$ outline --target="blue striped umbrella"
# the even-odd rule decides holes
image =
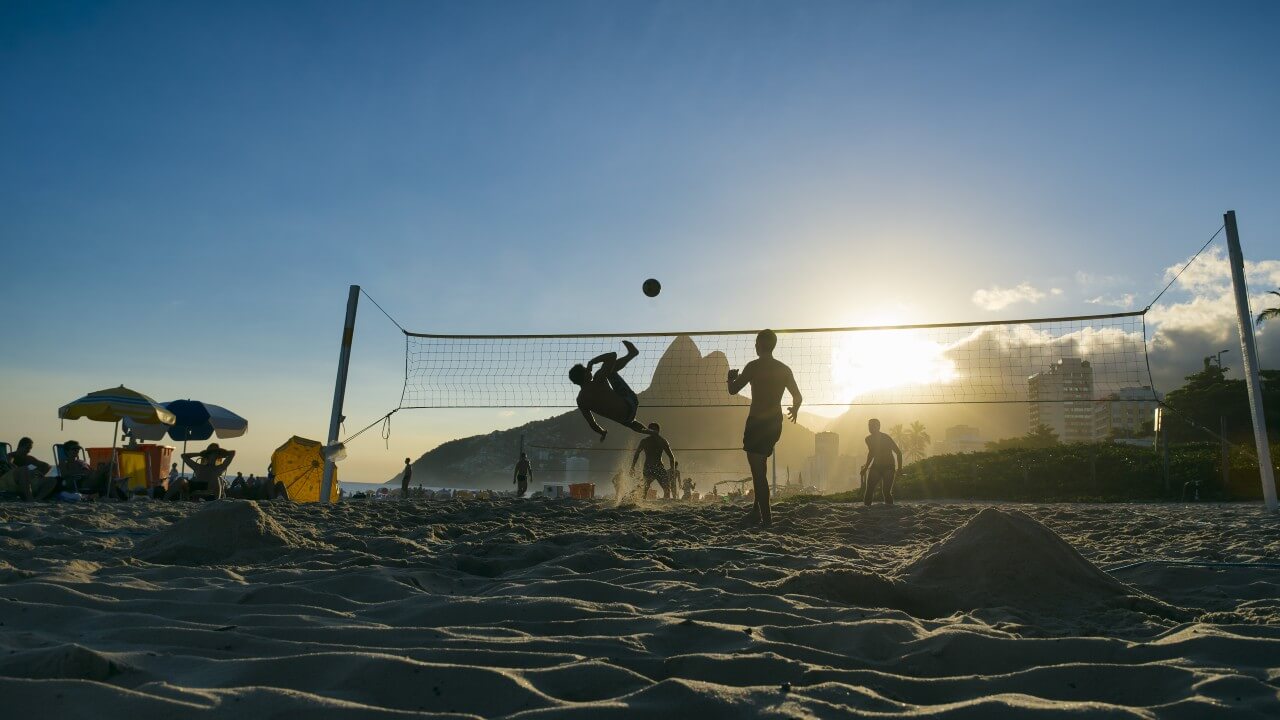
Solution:
[[[164,403],[164,407],[176,417],[171,425],[125,421],[125,427],[136,439],[158,441],[166,436],[176,441],[206,440],[216,435],[219,439],[238,437],[247,432],[248,424],[246,419],[223,407],[210,403],[191,400],[175,400]]]

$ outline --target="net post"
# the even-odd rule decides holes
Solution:
[[[338,435],[343,417],[343,409],[348,372],[360,286],[350,285],[338,365],[329,431],[326,444],[326,448],[338,442]],[[335,463],[334,459],[326,451],[319,499],[321,503],[328,503],[331,495]]]
[[[1236,222],[1235,211],[1225,212],[1224,219],[1242,354],[1245,378],[1247,385],[1265,507],[1272,512],[1277,511],[1277,496],[1261,391],[1256,344],[1251,313],[1248,301],[1243,257]]]

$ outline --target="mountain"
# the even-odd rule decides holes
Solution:
[[[600,418],[609,436],[601,443],[577,410],[530,423],[520,427],[446,442],[419,457],[413,464],[413,481],[428,486],[510,488],[513,468],[523,441],[534,467],[534,487],[546,482],[594,482],[608,493],[612,474],[629,466],[634,448],[643,436]],[[749,399],[725,394],[722,381],[730,367],[724,354],[717,351],[704,356],[690,336],[677,336],[657,363],[648,388],[640,394],[639,421],[660,423],[685,476],[695,478],[700,490],[708,490],[713,481],[749,476],[741,440]],[[780,482],[785,466],[800,468],[807,457],[814,454],[814,432],[798,424],[786,423],[777,449]],[[646,400],[674,398],[721,403],[729,407],[646,407]],[[589,469],[568,471],[570,458],[586,458]],[[683,450],[692,448],[727,448],[719,451]]]

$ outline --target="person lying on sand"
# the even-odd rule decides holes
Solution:
[[[577,397],[577,405],[591,429],[599,435],[602,442],[608,433],[595,421],[594,412],[642,434],[649,433],[644,424],[636,420],[639,403],[637,395],[618,374],[639,354],[634,344],[624,339],[623,343],[628,353],[620,359],[615,352],[602,354],[590,360],[586,366],[579,364],[572,367],[569,372],[570,380],[581,387]],[[602,366],[594,374],[591,368],[598,364]]]
[[[743,446],[752,473],[754,505],[747,517],[748,522],[758,522],[765,527],[771,526],[767,461],[781,435],[783,424],[781,400],[784,391],[789,392],[793,403],[788,411],[788,418],[795,423],[803,399],[791,369],[773,356],[778,336],[771,330],[765,329],[758,334],[755,344],[758,358],[748,363],[740,373],[735,368],[729,371],[727,381],[729,395],[735,395],[748,385],[751,385],[751,403],[744,430]]]
[[[223,450],[215,443],[211,443],[206,449],[197,453],[184,453],[181,457],[184,463],[193,469],[193,479],[184,482],[177,492],[172,487],[165,499],[187,499],[194,497],[215,500],[224,497],[220,478],[235,456],[235,451]]]

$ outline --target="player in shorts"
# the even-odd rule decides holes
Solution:
[[[782,432],[783,415],[781,409],[781,401],[784,390],[790,394],[792,402],[787,415],[795,423],[803,399],[790,368],[772,356],[777,343],[777,336],[772,330],[763,330],[758,335],[755,342],[758,358],[748,363],[741,371],[733,369],[728,372],[727,385],[729,394],[735,395],[747,386],[751,387],[751,403],[744,430],[743,446],[752,473],[754,506],[748,517],[748,522],[758,522],[765,527],[771,526],[767,462]]]
[[[864,481],[864,505],[870,506],[876,487],[880,486],[884,502],[888,505],[893,505],[892,488],[895,479],[902,465],[902,453],[893,438],[880,431],[881,424],[879,420],[873,418],[868,421],[869,435],[865,438],[868,450],[867,459],[860,471]]]
[[[627,350],[627,354],[620,358],[613,352],[603,354],[589,361],[587,365],[574,365],[569,372],[570,380],[581,387],[577,397],[577,405],[591,429],[599,435],[602,442],[608,433],[595,420],[593,412],[640,433],[649,433],[644,424],[636,420],[639,403],[639,399],[619,374],[631,360],[638,356],[638,351],[632,343],[624,340],[623,344]],[[592,367],[597,364],[601,366],[593,375]]]
[[[664,499],[672,498],[676,492],[670,480],[670,474],[676,472],[677,463],[674,459],[669,443],[661,436],[659,423],[653,422],[647,426],[648,436],[641,440],[634,452],[630,470],[634,472],[636,462],[643,451],[645,458],[643,473],[644,480],[643,489],[643,497],[647,497],[652,483],[656,480],[663,491]],[[662,463],[663,452],[667,455],[670,463],[670,472]]]
[[[514,473],[513,484],[517,484],[517,497],[523,497],[527,490],[529,482],[532,476],[531,466],[526,453],[521,452],[519,459],[515,467]]]

